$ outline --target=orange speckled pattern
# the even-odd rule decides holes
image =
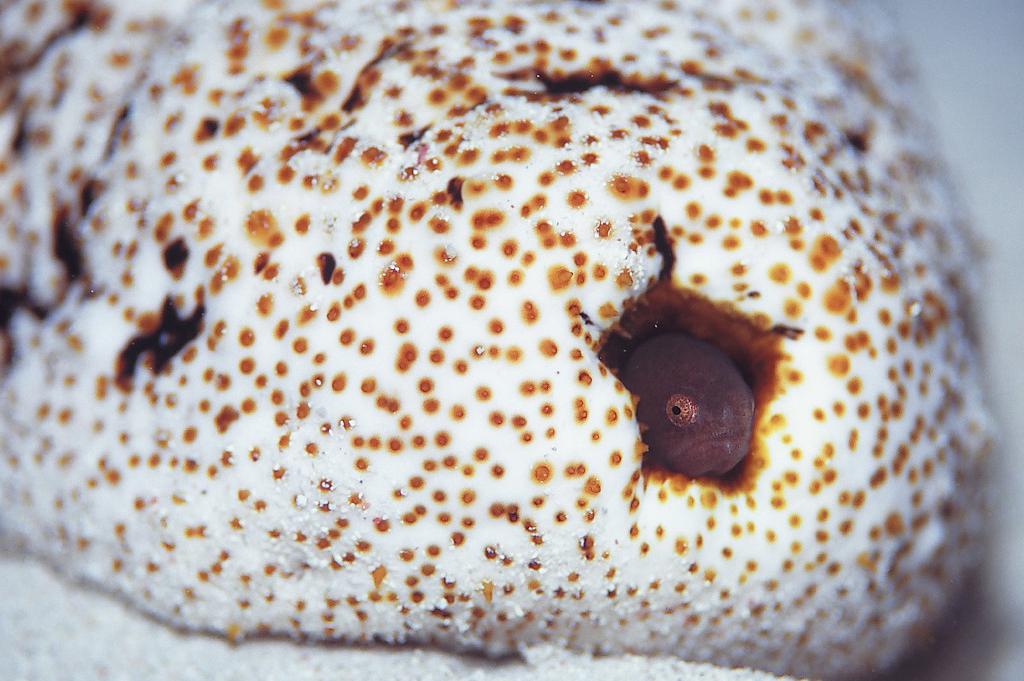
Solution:
[[[170,623],[235,639],[265,634],[366,643],[422,643],[499,655],[542,642],[597,653],[662,654],[783,673],[841,678],[888,666],[926,635],[976,556],[982,505],[978,480],[991,429],[979,386],[970,309],[975,285],[972,244],[947,184],[887,17],[869,5],[815,1],[387,1],[34,2],[10,2],[0,17],[0,199],[0,530],[30,552]],[[756,407],[752,452],[729,476],[690,479],[646,461],[633,399],[616,375],[633,342],[662,329],[681,330],[714,344],[734,360],[753,389]]]

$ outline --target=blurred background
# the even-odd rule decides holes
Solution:
[[[900,16],[933,108],[931,119],[939,135],[942,150],[960,186],[986,254],[986,288],[982,299],[983,341],[989,384],[1002,435],[992,463],[991,536],[989,559],[977,583],[968,590],[957,616],[937,638],[930,653],[898,670],[891,678],[921,680],[1024,681],[1024,362],[1019,359],[1024,353],[1024,0],[889,0]]]

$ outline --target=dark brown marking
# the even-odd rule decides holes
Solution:
[[[549,94],[556,95],[580,94],[596,87],[603,87],[620,93],[642,93],[654,95],[663,93],[677,86],[676,81],[663,79],[642,80],[636,79],[625,79],[619,71],[609,70],[602,73],[590,71],[572,73],[560,78],[555,78],[543,73],[538,73],[537,76]]]
[[[282,79],[293,87],[303,99],[314,97],[318,95],[312,76],[310,65],[303,65]]]
[[[4,351],[0,358],[0,367],[8,366],[13,359],[14,348],[10,341],[9,326],[11,320],[17,309],[23,309],[28,311],[41,321],[49,314],[50,310],[40,304],[33,302],[24,289],[20,289],[5,287],[0,287],[0,338],[7,338],[6,347],[0,342],[0,350]]]
[[[195,136],[196,141],[204,141],[213,138],[218,132],[220,127],[220,123],[216,118],[206,117],[200,123],[196,131]]]
[[[14,51],[10,50],[0,53],[0,78],[13,78],[24,71],[30,70],[43,61],[52,48],[69,36],[89,26],[102,26],[109,18],[109,12],[92,6],[91,3],[81,3],[80,7],[74,8],[74,12],[68,25],[48,36],[40,49],[23,61],[17,61],[14,57]]]
[[[90,179],[83,184],[80,194],[80,213],[83,218],[87,215],[96,197],[102,189],[101,183],[95,179]]]
[[[399,143],[406,149],[422,139],[431,126],[428,125],[418,130],[409,132],[404,134],[399,137]]]
[[[355,80],[353,87],[342,106],[343,111],[351,114],[365,105],[366,86],[369,80],[368,73],[378,65],[384,61],[409,48],[409,43],[396,44],[390,39],[386,39],[377,55],[361,69]]]
[[[336,259],[331,253],[323,252],[317,256],[317,260],[320,270],[322,282],[326,285],[330,283],[336,267]]]
[[[447,185],[446,190],[451,200],[453,207],[461,208],[463,204],[463,196],[462,191],[464,180],[462,177],[457,176],[452,178]]]
[[[671,277],[675,262],[675,255],[671,240],[668,235],[666,226],[663,218],[659,215],[653,222],[654,242],[656,248],[663,260],[659,276],[659,280],[671,279]]]
[[[9,288],[0,288],[0,330],[6,330],[15,310],[21,305],[24,300],[24,292]]]
[[[122,390],[130,390],[137,365],[142,355],[149,355],[151,360],[149,367],[154,374],[159,374],[181,350],[197,337],[202,330],[205,308],[204,303],[199,303],[189,317],[181,317],[171,297],[169,295],[164,301],[159,322],[155,329],[137,335],[131,338],[119,354],[115,368],[115,381]]]
[[[603,87],[618,93],[640,93],[656,96],[665,93],[678,87],[678,81],[659,77],[647,79],[626,77],[615,69],[579,71],[556,77],[538,69],[524,69],[500,75],[505,79],[513,81],[524,82],[531,80],[539,81],[543,85],[545,93],[550,96],[561,97],[581,94],[598,87]],[[517,93],[525,95],[536,94],[527,92]]]
[[[15,156],[21,156],[24,152],[28,143],[28,107],[24,107],[19,113],[16,127],[11,146],[12,151]]]
[[[270,256],[269,252],[264,251],[259,253],[254,261],[254,273],[258,275],[267,267],[270,261]]]
[[[109,159],[113,154],[119,144],[129,117],[131,109],[130,105],[126,104],[119,111],[112,126],[104,152],[103,156],[104,160]]]
[[[360,108],[365,104],[363,97],[361,85],[357,82],[348,96],[342,106],[342,110],[347,113],[351,113]]]
[[[844,134],[849,144],[859,153],[863,154],[869,149],[870,141],[870,133],[866,130],[845,130]]]
[[[300,149],[309,148],[320,133],[321,131],[319,127],[313,127],[308,131],[297,137],[292,140],[291,145]]]
[[[173,274],[176,279],[180,277],[189,256],[189,250],[183,238],[178,238],[169,244],[165,249],[163,253],[163,259],[166,269]]]
[[[794,340],[798,339],[803,335],[805,331],[799,328],[783,325],[776,325],[771,329],[772,333],[781,335],[789,339]]]
[[[69,207],[61,205],[55,216],[53,226],[53,254],[63,264],[68,281],[74,281],[81,277],[83,272],[82,257],[79,243],[73,231]]]

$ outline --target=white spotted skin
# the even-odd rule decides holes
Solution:
[[[952,200],[899,80],[880,56],[862,59],[886,95],[851,77],[818,40],[795,40],[786,23],[799,9],[784,1],[771,19],[742,12],[741,4],[585,2],[224,2],[132,9],[151,18],[150,40],[132,36],[137,61],[118,79],[107,73],[101,114],[88,115],[86,90],[71,88],[59,104],[30,100],[30,120],[60,120],[61,139],[4,147],[1,220],[0,282],[22,302],[3,337],[12,355],[0,388],[0,529],[71,577],[86,579],[175,625],[237,637],[270,634],[358,642],[421,642],[497,655],[542,641],[602,653],[676,654],[687,659],[840,679],[894,663],[941,617],[951,589],[976,560],[980,467],[990,435],[964,301],[971,291],[969,237],[951,217]],[[700,299],[771,347],[772,357],[750,351],[760,390],[751,458],[736,484],[669,474],[646,463],[632,397],[598,354],[654,289]],[[65,37],[15,76],[20,94],[62,56],[87,79],[90,51],[128,31],[128,1],[112,7],[108,23]],[[70,217],[82,268],[74,280],[48,244],[61,192],[76,195],[93,180],[88,212]],[[804,19],[868,54],[854,10],[820,1]],[[583,72],[612,75],[576,93],[544,94],[546,85]],[[19,93],[1,114],[5,140],[15,135]],[[675,259],[670,270],[654,242],[659,217]],[[158,333],[163,315],[196,322]],[[81,166],[77,185],[50,170]],[[7,9],[0,36],[22,17]],[[732,348],[740,338],[709,338]]]

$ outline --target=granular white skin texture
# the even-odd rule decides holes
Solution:
[[[361,643],[414,643],[498,655],[545,643],[586,653],[659,655],[835,679],[886,667],[927,634],[977,553],[979,470],[990,436],[968,311],[975,287],[970,240],[933,151],[896,36],[874,9],[837,2],[608,2],[369,1],[14,4],[0,14],[0,55],[11,74],[0,87],[0,349],[7,358],[0,380],[0,529],[30,553],[174,625],[238,639],[262,634]],[[729,477],[688,479],[645,458],[632,395],[617,381],[614,347],[655,327],[690,332],[729,353],[753,386],[757,412],[750,455]]]
[[[657,681],[793,681],[761,672],[692,663],[668,656],[633,656],[595,657],[546,645],[524,650],[521,658],[491,659],[409,647],[354,647],[295,642],[287,639],[253,640],[236,645],[220,637],[185,633],[166,626],[128,608],[115,599],[67,584],[40,564],[0,556],[0,654],[4,654],[6,679],[102,679],[106,681],[239,681],[325,681],[371,678],[375,681],[561,681],[585,681],[639,678]],[[44,617],[42,613],[61,613],[60,617]]]

